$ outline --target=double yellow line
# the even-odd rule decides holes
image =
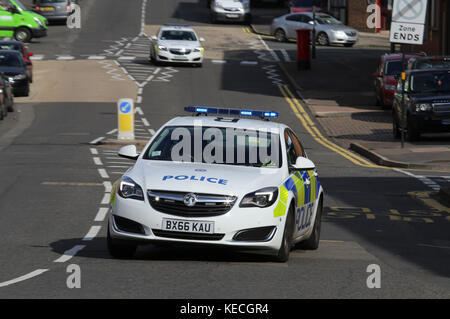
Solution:
[[[337,145],[326,138],[323,135],[316,126],[298,100],[291,91],[287,85],[277,85],[280,91],[296,116],[300,121],[304,127],[308,132],[314,139],[316,141],[325,147],[349,160],[351,162],[357,165],[365,167],[380,168],[387,168],[385,167],[373,164],[367,160]]]

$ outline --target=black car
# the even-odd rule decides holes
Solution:
[[[406,72],[405,89],[405,94],[402,100],[402,81],[400,81],[395,92],[392,113],[393,111],[393,133],[396,138],[400,138],[400,126],[402,118],[406,123],[407,139],[410,141],[417,141],[420,137],[421,133],[428,132],[450,132],[450,68],[448,69],[435,69],[413,70]]]
[[[13,90],[14,96],[28,96],[30,89],[30,78],[26,63],[19,52],[10,50],[0,50],[0,71],[2,71],[8,79],[12,86]]]
[[[424,69],[450,69],[450,56],[426,56],[424,57],[414,57],[408,60],[407,70]]]

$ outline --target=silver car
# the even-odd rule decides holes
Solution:
[[[45,17],[50,21],[61,20],[67,20],[68,16],[72,13],[73,9],[73,5],[77,2],[73,0],[34,0],[33,2],[35,5],[35,12],[36,12]]]
[[[353,46],[358,40],[358,31],[345,25],[340,21],[330,15],[323,13],[316,13],[315,18],[315,22],[313,22],[313,16],[312,12],[304,12],[300,13],[287,14],[274,19],[271,26],[271,33],[278,41],[283,42],[292,39],[297,39],[296,29],[308,29],[312,30],[314,24],[316,31],[316,40],[320,45],[341,44],[348,47]]]

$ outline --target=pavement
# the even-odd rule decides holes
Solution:
[[[295,43],[280,44],[243,31],[243,26],[236,24],[209,25],[205,1],[191,0],[141,1],[99,0],[82,2],[82,30],[68,30],[62,25],[51,26],[48,37],[29,43],[30,50],[45,57],[37,66],[43,73],[48,69],[58,73],[57,93],[47,86],[42,78],[32,84],[32,91],[38,93],[32,101],[17,100],[17,111],[0,123],[0,231],[2,238],[0,249],[0,297],[9,298],[250,298],[450,298],[450,268],[448,228],[450,209],[432,196],[446,186],[448,174],[380,167],[337,144],[338,140],[316,130],[319,119],[326,119],[336,104],[349,114],[355,109],[370,114],[385,111],[373,108],[366,70],[371,70],[383,48],[319,48],[318,55],[323,62],[326,56],[336,57],[329,63],[353,80],[350,85],[337,76],[325,73],[335,84],[307,73],[298,78],[294,63],[283,63],[300,88],[290,83],[272,54],[292,61],[295,56]],[[325,191],[320,247],[317,251],[293,250],[289,263],[273,263],[269,256],[256,252],[235,253],[215,247],[140,246],[133,259],[118,260],[111,257],[106,249],[107,210],[112,184],[132,166],[134,162],[117,156],[120,145],[113,143],[117,126],[116,105],[117,90],[136,99],[136,142],[149,139],[165,122],[182,114],[185,105],[227,106],[274,110],[280,113],[278,121],[287,124],[299,137],[309,157],[316,164],[321,184]],[[188,23],[200,30],[212,52],[201,68],[178,66],[154,66],[148,60],[148,40],[138,36],[143,31],[165,22]],[[382,285],[380,289],[367,288],[368,265],[380,265]],[[67,285],[72,265],[80,266],[82,287],[70,289]],[[91,55],[100,55],[117,66],[109,69],[85,61]],[[301,110],[305,100],[315,105],[323,117],[315,117],[310,110]],[[57,59],[62,55],[71,55],[74,61]],[[226,46],[231,37],[239,47]],[[356,99],[351,87],[362,92]],[[356,78],[350,68],[362,71]],[[76,85],[71,95],[67,88]],[[320,69],[315,61],[313,70]]]

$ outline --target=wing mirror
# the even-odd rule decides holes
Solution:
[[[296,160],[295,164],[290,167],[291,169],[296,170],[303,171],[307,170],[311,170],[315,169],[315,165],[312,161],[307,158],[303,157],[298,157]]]
[[[137,160],[139,154],[135,145],[128,145],[123,147],[119,150],[118,155],[121,157],[123,157],[128,159]]]
[[[205,42],[205,39],[201,37],[199,39],[200,42]]]
[[[153,35],[152,37],[151,35],[151,39],[155,41],[157,40],[157,36],[155,35]]]

